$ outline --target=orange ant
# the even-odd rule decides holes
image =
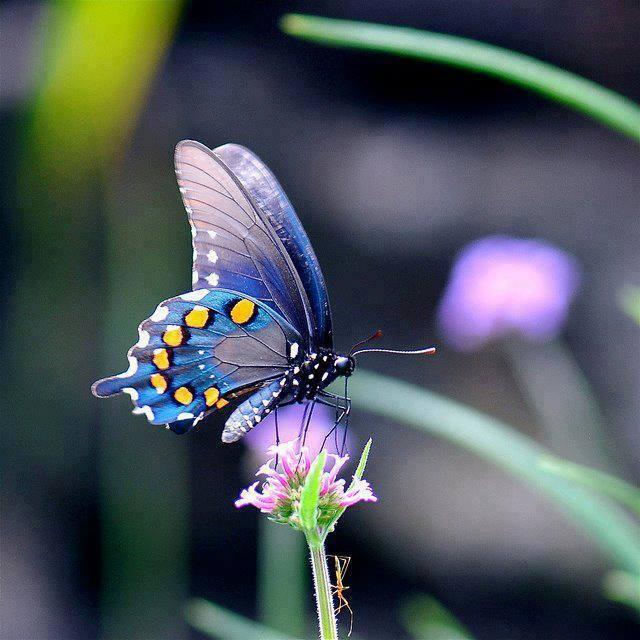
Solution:
[[[352,631],[354,613],[343,593],[351,587],[349,587],[344,585],[343,580],[350,565],[351,559],[350,557],[334,555],[335,564],[336,586],[332,585],[332,595],[338,598],[338,605],[335,611],[336,616],[338,614],[345,608],[350,612],[350,625],[348,635],[350,638]]]

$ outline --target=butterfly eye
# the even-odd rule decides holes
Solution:
[[[350,376],[353,372],[355,368],[355,361],[350,357],[344,356],[340,356],[335,359],[334,364],[337,373],[342,376]]]

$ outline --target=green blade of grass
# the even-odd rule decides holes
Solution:
[[[365,470],[373,440],[370,437],[363,450],[351,483],[349,488],[352,488],[356,480],[361,480]],[[335,515],[326,528],[326,534],[332,532],[337,522],[346,510],[346,507],[342,507]]]
[[[295,640],[295,638],[255,622],[220,606],[200,598],[196,598],[189,601],[185,607],[184,614],[188,623],[197,630],[213,638],[220,640]]]
[[[636,141],[640,141],[640,107],[629,99],[575,74],[523,54],[471,39],[408,28],[298,14],[286,14],[281,21],[281,29],[289,35],[329,46],[384,52],[453,66],[488,75],[537,93],[547,98],[565,105],[625,134]]]
[[[378,415],[398,421],[420,431],[444,438],[478,455],[523,479],[555,500],[609,556],[618,567],[640,575],[640,528],[618,505],[567,480],[548,473],[540,468],[539,461],[552,455],[536,442],[502,422],[466,406],[429,391],[382,375],[360,370],[353,378],[350,386],[351,396],[355,403],[364,409]]]
[[[369,455],[372,444],[372,440],[370,437],[364,448],[359,461],[358,465],[354,474],[354,480],[361,480],[363,476],[365,470]]]
[[[640,615],[640,579],[637,575],[633,575],[623,571],[613,571],[608,573],[604,580],[603,589],[606,597],[611,600],[625,605],[634,609],[637,614]]]
[[[537,463],[542,470],[563,478],[571,480],[600,492],[628,507],[640,516],[640,490],[621,479],[596,469],[552,456],[542,457]]]
[[[401,608],[400,614],[403,625],[410,635],[417,640],[473,640],[472,635],[441,603],[431,596],[423,594],[416,594],[406,599]]]
[[[626,314],[640,326],[640,287],[631,285],[627,285],[618,293],[619,305]]]

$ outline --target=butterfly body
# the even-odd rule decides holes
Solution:
[[[97,381],[91,388],[96,396],[104,397],[127,392],[134,404],[134,413],[145,415],[152,424],[165,424],[178,434],[188,432],[206,416],[215,415],[224,421],[223,442],[235,442],[279,405],[316,400],[327,402],[330,395],[323,389],[340,376],[350,376],[355,366],[353,359],[333,351],[330,307],[324,279],[310,243],[290,203],[271,171],[252,153],[241,146],[230,144],[211,150],[195,141],[183,141],[176,146],[175,163],[179,187],[191,227],[193,251],[193,290],[160,303],[152,315],[138,327],[139,340],[128,352],[129,367],[126,372]]]
[[[349,376],[353,372],[354,364],[352,359],[329,350],[320,350],[319,352],[291,358],[289,367],[281,378],[271,382],[252,395],[236,409],[227,422],[223,431],[222,440],[227,443],[235,442],[253,428],[276,407],[296,402],[303,403],[316,398],[323,390],[340,376]]]

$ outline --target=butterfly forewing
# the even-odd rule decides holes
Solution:
[[[303,337],[306,345],[311,346],[313,321],[308,300],[299,276],[280,240],[268,222],[262,217],[237,179],[214,152],[194,141],[183,141],[177,145],[175,156],[176,173],[183,201],[192,227],[193,245],[193,289],[218,287],[241,292],[262,302],[287,320]]]
[[[258,208],[264,215],[280,239],[299,275],[311,307],[313,322],[313,333],[316,347],[332,348],[332,321],[327,290],[320,266],[306,233],[292,205],[278,181],[268,167],[251,151],[237,144],[227,144],[216,148],[214,152],[235,175]]]

